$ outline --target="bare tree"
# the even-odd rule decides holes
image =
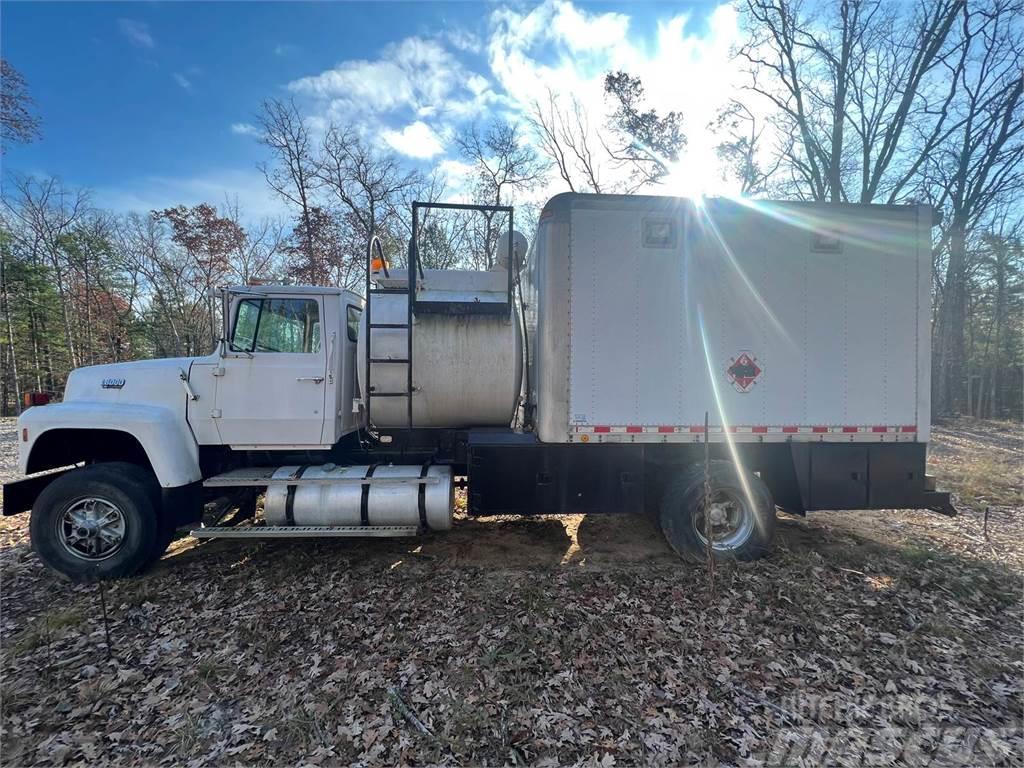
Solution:
[[[471,125],[456,138],[456,145],[465,160],[473,166],[476,177],[472,196],[477,203],[497,206],[513,204],[516,193],[530,192],[543,181],[549,165],[524,138],[516,125],[499,120],[482,129],[476,124]],[[474,255],[487,270],[493,267],[500,230],[496,211],[479,213],[472,221],[484,223],[479,231]]]
[[[6,59],[0,58],[0,154],[5,153],[7,144],[12,142],[28,143],[40,136],[40,120],[32,111],[34,102],[29,93],[24,78]]]
[[[769,157],[767,166],[762,156],[768,155],[764,148],[765,120],[759,119],[743,102],[733,99],[720,110],[707,129],[721,138],[715,148],[718,156],[724,167],[723,176],[730,175],[740,183],[740,194],[746,196],[755,195],[767,191],[770,183],[775,177],[781,163],[781,156],[777,153],[774,158]]]
[[[266,218],[244,226],[244,215],[236,199],[226,199],[220,210],[223,217],[231,222],[246,235],[243,239],[235,243],[232,251],[228,256],[228,268],[231,277],[243,285],[255,281],[266,281],[275,279],[279,273],[279,260],[283,253],[285,237],[281,220]]]
[[[751,38],[739,51],[750,66],[750,89],[772,105],[778,134],[794,139],[781,147],[785,170],[795,182],[794,196],[817,200],[873,202],[880,196],[893,202],[901,198],[922,162],[944,137],[948,105],[957,87],[946,79],[942,64],[958,61],[962,47],[949,41],[951,31],[967,0],[919,0],[909,14],[899,5],[872,0],[837,0],[807,9],[801,0],[745,0],[744,15]],[[927,123],[931,130],[907,131],[908,124]]]
[[[548,88],[546,101],[535,100],[531,108],[530,121],[542,152],[547,156],[570,191],[602,193],[600,162],[611,159],[604,145],[596,155],[592,145],[600,142],[591,126],[585,110],[575,95],[569,99],[569,105],[564,108],[559,105],[559,99],[552,90]]]
[[[422,188],[424,178],[418,171],[404,169],[393,155],[376,151],[365,142],[352,127],[330,126],[322,144],[318,175],[321,186],[332,195],[344,232],[346,257],[341,267],[344,278],[350,287],[357,283],[362,272],[366,245],[372,235],[377,234],[388,244],[391,251],[396,250],[403,231],[408,232],[409,226],[405,223],[402,203],[409,193]]]
[[[464,159],[473,165],[476,176],[476,196],[479,202],[495,205],[509,204],[517,191],[528,192],[535,188],[543,179],[547,170],[547,164],[524,139],[518,126],[505,121],[497,120],[484,129],[474,123],[456,137],[455,143]]]
[[[175,243],[173,229],[167,219],[154,213],[147,215],[129,213],[117,222],[114,232],[115,250],[120,268],[141,286],[140,293],[146,296],[138,310],[147,329],[150,354],[158,356],[181,356],[208,352],[211,332],[209,297],[197,258]]]
[[[61,242],[91,210],[88,193],[83,190],[69,190],[59,180],[52,178],[40,180],[30,177],[14,177],[11,181],[15,194],[3,197],[3,205],[12,217],[23,225],[18,236],[29,241],[26,245],[28,249],[40,253],[45,257],[52,272],[60,299],[62,324],[71,367],[80,365],[76,335],[72,330],[73,300],[70,289],[69,268]]]
[[[9,387],[13,388],[15,413],[20,413],[22,396],[19,376],[17,348],[15,337],[11,296],[11,289],[7,266],[10,260],[10,237],[3,227],[0,231],[0,307],[3,311],[6,340],[4,355],[4,373],[2,380],[2,393],[0,393],[0,412],[7,416]]]
[[[961,94],[951,108],[955,116],[955,128],[937,150],[929,156],[925,182],[934,205],[945,213],[942,232],[935,253],[945,259],[945,268],[938,278],[940,294],[935,358],[935,406],[941,414],[963,409],[966,355],[964,327],[967,318],[968,298],[969,246],[971,234],[998,203],[1016,198],[1024,189],[1024,82],[1022,50],[1024,43],[1020,22],[1022,6],[1018,1],[993,0],[985,5],[961,10],[961,33],[968,56],[966,65],[955,70]]]
[[[966,405],[967,412],[977,416],[1004,417],[1020,413],[1020,396],[1021,348],[1024,337],[1024,246],[1024,220],[1013,206],[1001,206],[1000,211],[989,224],[976,250],[972,272],[972,298],[968,326],[967,379],[979,385],[968,389],[969,395]]]
[[[380,228],[388,229],[401,215],[398,205],[404,193],[422,184],[422,176],[417,171],[404,170],[393,155],[374,151],[357,133],[353,128],[332,126],[327,133],[322,146],[319,178],[324,187],[330,191],[346,212],[357,222],[362,240],[366,240]]]
[[[260,133],[259,141],[270,149],[273,159],[270,164],[262,163],[259,167],[271,188],[284,200],[298,209],[298,215],[305,229],[312,230],[311,211],[315,205],[314,198],[319,182],[319,162],[316,145],[306,124],[293,101],[286,102],[276,99],[271,99],[264,102],[256,120]],[[307,258],[311,261],[315,259],[314,253],[307,253]]]

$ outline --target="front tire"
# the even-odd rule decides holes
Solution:
[[[33,507],[30,522],[30,536],[33,549],[47,566],[74,582],[84,582],[130,576],[145,568],[153,559],[159,544],[160,532],[155,477],[140,466],[119,462],[92,465],[70,471],[49,484],[38,497]]]
[[[708,481],[710,488],[710,510],[705,510],[705,473],[703,464],[694,465],[670,483],[664,493],[659,518],[662,530],[669,543],[679,556],[690,562],[707,562],[707,531],[710,522],[712,548],[716,560],[753,560],[766,556],[771,550],[775,527],[775,507],[770,491],[759,476],[745,471],[728,461],[716,460],[709,462]]]

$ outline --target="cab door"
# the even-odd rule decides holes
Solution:
[[[323,297],[318,295],[268,295],[239,297],[233,304],[231,332],[217,376],[215,417],[222,442],[235,447],[321,447],[324,424],[327,363],[322,324],[324,313]]]

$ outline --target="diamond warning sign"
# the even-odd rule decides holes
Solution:
[[[745,393],[749,391],[762,371],[755,357],[749,351],[742,351],[738,356],[730,359],[730,363],[726,371],[728,377],[732,385],[738,392]]]

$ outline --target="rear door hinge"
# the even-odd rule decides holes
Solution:
[[[222,414],[222,409],[212,409],[210,412],[210,418],[214,419],[221,418]]]

